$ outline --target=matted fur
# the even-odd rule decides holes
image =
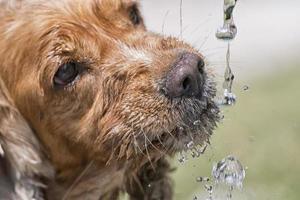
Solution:
[[[42,198],[40,189],[47,187],[41,183],[39,178],[53,178],[53,170],[43,152],[41,146],[30,128],[15,106],[3,82],[0,77],[0,144],[1,148],[0,157],[0,165],[3,171],[6,170],[5,174],[0,174],[1,181],[0,186],[2,191],[12,189],[16,193],[8,192],[6,195],[14,199],[26,200],[33,199],[40,199]],[[0,193],[0,197],[2,200],[1,195],[5,195]]]
[[[9,176],[15,185],[22,184],[23,179],[30,182],[30,188],[22,187],[26,190],[37,190],[44,185],[45,198],[50,200],[67,199],[105,199],[112,200],[117,199],[121,193],[127,192],[132,200],[172,199],[172,182],[169,177],[170,167],[166,157],[173,156],[177,152],[187,150],[186,144],[191,141],[200,146],[208,141],[219,118],[219,111],[213,100],[216,91],[211,70],[205,68],[203,91],[202,96],[170,99],[161,92],[165,84],[165,78],[177,61],[186,52],[202,56],[197,50],[177,38],[167,37],[147,31],[141,18],[136,25],[130,19],[130,8],[139,3],[134,0],[33,0],[5,1],[1,0],[0,5],[0,76],[2,80],[0,90],[0,140],[4,153],[4,158],[1,162],[9,163],[11,167],[3,167],[17,175]],[[69,61],[77,62],[84,66],[84,72],[71,84],[63,88],[56,87],[53,83],[53,78],[60,65]],[[51,168],[47,159],[55,171],[53,178]],[[194,121],[202,122],[194,125]]]

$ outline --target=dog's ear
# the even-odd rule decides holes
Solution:
[[[14,184],[12,186],[16,196],[14,199],[32,199],[32,198],[43,199],[37,196],[33,197],[32,195],[40,195],[40,190],[43,186],[41,179],[51,179],[53,175],[53,171],[46,157],[38,140],[31,129],[14,104],[13,100],[9,95],[9,93],[0,77],[0,179],[2,180],[7,179]],[[1,192],[0,195],[0,200],[1,199]],[[1,181],[0,186],[1,188]]]

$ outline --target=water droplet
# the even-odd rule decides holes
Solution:
[[[204,185],[205,190],[209,192],[210,193],[212,193],[213,189],[213,186],[209,185]]]
[[[199,120],[196,121],[192,124],[195,126],[200,126],[201,125],[201,121]]]
[[[237,33],[237,29],[234,23],[233,16],[233,11],[236,4],[236,0],[227,0],[225,1],[224,2],[224,9],[223,7],[224,15],[224,21],[223,26],[218,29],[216,33],[216,37],[219,39],[224,40],[230,40],[234,39]]]
[[[194,150],[192,150],[191,153],[192,158],[200,157],[200,153]]]
[[[237,31],[236,26],[232,26],[231,24],[224,24],[224,26],[219,28],[216,33],[216,37],[221,40],[230,40],[234,39],[237,33]]]
[[[198,147],[193,147],[191,150],[191,155],[193,158],[197,158],[201,156],[206,151],[208,144],[206,144],[200,148]]]
[[[226,89],[224,91],[224,98],[222,102],[222,105],[234,105],[236,101],[236,95],[230,92]]]
[[[196,177],[196,181],[199,182],[208,182],[211,180],[207,177],[203,177],[199,176],[200,177]]]
[[[209,182],[211,180],[207,177],[205,177],[204,176],[203,181]]]
[[[186,145],[188,149],[192,149],[194,147],[194,143],[195,142],[191,141]]]
[[[205,190],[207,191],[209,196],[208,197],[209,200],[212,200],[213,198],[213,186],[211,185],[206,185],[208,184],[204,185]]]
[[[245,85],[242,87],[243,91],[247,91],[251,88],[247,85]]]
[[[181,163],[184,163],[185,161],[184,157],[181,157],[177,160]]]
[[[241,188],[242,186],[243,181],[245,177],[245,171],[242,165],[239,160],[232,156],[228,156],[217,163],[213,166],[212,173],[213,178],[214,178],[216,183],[223,183],[233,187]]]
[[[150,184],[148,184],[148,188],[151,188],[153,186]]]
[[[196,181],[198,182],[202,182],[203,181],[203,177],[196,177]]]
[[[178,159],[179,163],[184,164],[188,159],[186,155],[185,155],[181,152],[180,151],[180,155]]]

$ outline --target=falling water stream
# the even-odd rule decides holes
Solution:
[[[215,163],[212,168],[211,177],[204,177],[200,176],[196,177],[196,181],[202,185],[204,189],[207,193],[207,197],[205,200],[228,200],[232,199],[234,190],[242,188],[244,177],[245,179],[245,170],[240,161],[235,157],[230,155]],[[230,46],[231,42],[235,37],[237,33],[237,28],[234,23],[233,16],[233,12],[237,2],[237,0],[224,0],[224,5],[223,9],[224,15],[224,22],[222,27],[218,28],[216,33],[216,37],[220,40],[227,42],[226,65],[226,70],[225,68],[223,87],[224,91],[224,95],[221,100],[220,105],[233,105],[236,100],[236,95],[232,92],[232,88],[234,77],[230,64]],[[209,144],[208,142],[201,148],[194,145],[194,141],[192,141],[186,144],[187,152],[182,152],[179,157],[178,161],[182,164],[188,161],[189,156],[187,154],[188,151],[192,158],[196,158],[203,154]],[[245,85],[242,89],[245,91],[249,90],[249,86]],[[196,127],[202,121],[195,121],[194,124]],[[200,198],[194,195],[193,200],[200,200]],[[220,192],[219,188],[227,188]]]
[[[237,33],[237,28],[235,24],[234,25],[233,15],[233,11],[236,5],[237,1],[238,0],[224,0],[224,21],[223,26],[218,29],[216,33],[216,37],[221,40],[225,41],[229,44],[227,46],[226,63],[226,67],[224,75],[224,81],[223,85],[224,93],[224,97],[222,101],[221,100],[221,105],[232,105],[236,102],[236,97],[234,93],[232,93],[232,86],[234,78],[230,65],[230,43],[235,37]]]

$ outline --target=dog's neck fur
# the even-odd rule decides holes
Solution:
[[[117,169],[117,165],[108,166],[101,168],[92,162],[87,165],[79,170],[72,170],[76,173],[76,177],[72,181],[60,182],[55,181],[55,182],[49,184],[49,188],[47,191],[47,195],[49,199],[57,200],[62,199],[70,199],[74,200],[87,199],[112,199],[111,195],[118,195],[118,192],[115,194],[111,192],[120,190],[124,181],[124,169]]]

